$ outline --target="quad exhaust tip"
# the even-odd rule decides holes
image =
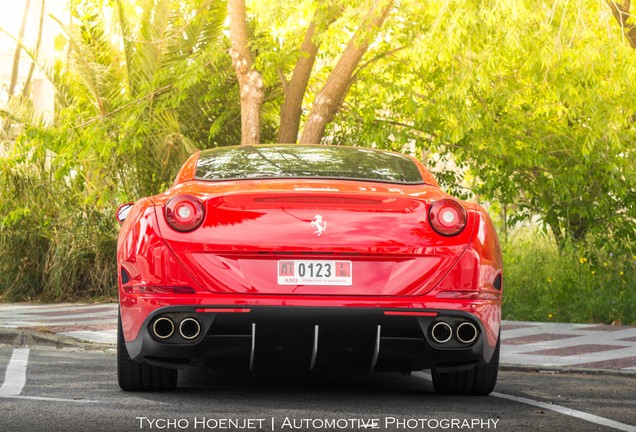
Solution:
[[[201,331],[201,326],[197,320],[193,318],[184,318],[180,323],[179,328],[179,332],[181,336],[185,339],[190,340],[194,339],[198,337]]]
[[[435,342],[442,344],[448,342],[451,338],[453,334],[451,326],[447,323],[443,321],[439,321],[433,325],[431,332],[432,337]]]
[[[444,344],[450,341],[454,336],[456,340],[462,344],[467,345],[472,343],[477,339],[479,332],[476,326],[472,322],[466,321],[462,321],[456,326],[454,331],[450,324],[444,321],[438,321],[432,325],[431,332],[432,339],[439,344]]]
[[[459,324],[456,329],[456,337],[458,341],[465,344],[469,344],[473,342],[477,337],[478,333],[477,329],[474,324],[467,321]]]
[[[173,321],[170,319],[165,317],[161,317],[156,319],[152,327],[153,332],[156,337],[160,339],[166,339],[173,335],[175,327]]]

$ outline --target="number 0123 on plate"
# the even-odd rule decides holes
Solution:
[[[337,285],[348,286],[352,285],[352,261],[323,260],[280,260],[277,266],[277,277],[279,285]]]

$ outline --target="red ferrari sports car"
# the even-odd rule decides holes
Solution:
[[[118,341],[118,381],[124,391],[175,389],[178,368],[203,365],[216,368],[358,368],[370,370],[407,372],[431,368],[435,391],[448,394],[490,394],[496,383],[499,360],[502,281],[502,258],[496,233],[488,214],[478,205],[454,199],[440,189],[433,176],[415,158],[391,152],[342,146],[262,145],[218,148],[195,153],[184,164],[169,191],[120,207],[118,215],[121,225],[117,254],[120,306]]]

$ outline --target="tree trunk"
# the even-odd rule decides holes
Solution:
[[[25,6],[22,18],[21,24],[18,35],[16,47],[14,54],[13,61],[11,78],[10,83],[8,90],[8,95],[10,99],[14,94],[19,72],[20,55],[22,50],[23,40],[30,7],[30,0],[26,0]]]
[[[354,71],[368,47],[372,38],[383,23],[393,5],[394,0],[375,0],[372,5],[358,30],[351,39],[323,87],[316,96],[301,137],[300,142],[310,144],[320,143],[326,126],[333,118],[340,107],[351,84]]]
[[[264,97],[263,80],[260,73],[253,69],[253,62],[248,42],[245,0],[229,0],[228,4],[230,24],[230,36],[231,42],[230,55],[232,59],[232,63],[237,75],[240,91],[242,138],[241,144],[246,145],[260,143],[260,112]]]
[[[33,57],[38,60],[42,36],[44,20],[45,12],[45,0],[41,0],[40,14],[38,28],[38,32]],[[35,60],[32,60],[26,80],[23,89],[22,95],[25,97],[30,93],[30,86],[35,67]]]
[[[327,29],[336,18],[337,14],[337,9],[333,8],[328,8],[324,9],[319,7],[316,11],[312,20],[307,30],[301,46],[299,59],[297,61],[290,82],[285,84],[285,98],[281,107],[279,132],[278,139],[278,143],[294,143],[297,141],[302,107],[302,102],[315,60],[319,46],[315,41],[317,32],[319,34]]]
[[[557,244],[559,251],[563,251],[565,247],[566,243],[565,237],[562,235],[560,225],[557,223],[551,224],[553,223],[548,223],[548,225],[552,232],[554,236],[556,244]]]
[[[634,21],[629,20],[630,16],[630,8],[631,0],[623,0],[619,2],[611,0],[606,0],[614,16],[618,22],[625,36],[632,47],[636,49],[636,27],[633,22]]]

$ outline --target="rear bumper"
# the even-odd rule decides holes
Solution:
[[[136,338],[126,343],[131,358],[160,366],[176,368],[202,365],[256,369],[274,367],[316,369],[344,368],[409,371],[435,367],[441,370],[460,370],[487,363],[493,354],[495,345],[488,336],[494,329],[487,329],[478,316],[464,311],[432,309],[405,309],[266,306],[184,306],[164,306],[153,311],[145,319]],[[478,333],[474,341],[468,344],[460,342],[454,333],[459,324],[467,321],[475,325]],[[448,323],[453,330],[453,335],[447,343],[436,343],[431,334],[432,325],[440,321]],[[180,323],[187,318],[195,319],[200,325],[201,331],[191,339],[184,338],[179,332]],[[175,331],[163,340],[155,335],[153,328],[158,318],[166,318],[173,322]]]

